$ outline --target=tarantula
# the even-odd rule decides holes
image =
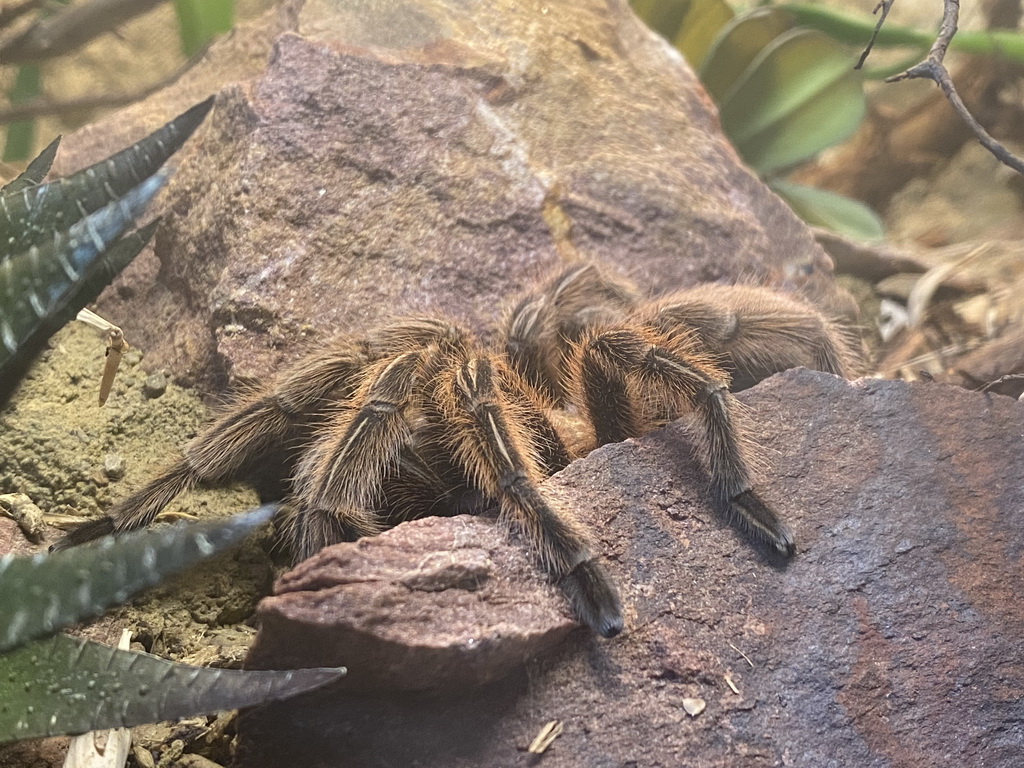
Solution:
[[[604,637],[614,636],[624,627],[619,595],[569,511],[555,506],[540,489],[540,482],[595,446],[639,435],[685,413],[695,414],[698,452],[707,467],[716,504],[732,513],[745,530],[787,556],[795,552],[794,536],[751,486],[748,452],[730,382],[744,387],[785,368],[804,366],[845,376],[854,358],[844,332],[803,300],[753,286],[705,286],[644,302],[630,283],[590,263],[574,265],[520,301],[508,315],[499,345],[488,349],[454,323],[435,319],[406,319],[357,339],[342,338],[277,375],[270,384],[244,398],[185,448],[183,458],[104,517],[75,529],[58,547],[147,525],[172,498],[200,483],[222,483],[254,475],[270,460],[284,467],[289,515],[285,531],[297,561],[330,544],[375,534],[403,520],[431,514],[455,514],[491,501],[524,537],[545,571],[565,592],[578,618]],[[582,443],[562,437],[566,413],[580,415],[588,433]]]

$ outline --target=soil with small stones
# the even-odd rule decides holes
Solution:
[[[98,389],[104,351],[103,341],[87,328],[74,323],[54,337],[10,404],[0,412],[0,493],[25,493],[42,511],[47,524],[43,543],[18,542],[18,552],[43,551],[63,533],[51,523],[100,514],[151,478],[160,467],[176,458],[178,449],[193,437],[211,411],[193,392],[168,383],[163,392],[146,386],[147,379],[162,372],[148,370],[143,355],[134,349],[126,355],[107,404],[98,405]],[[189,664],[239,668],[255,632],[247,623],[259,598],[270,591],[274,570],[269,553],[274,545],[270,529],[258,533],[236,550],[148,592],[77,632],[99,641],[115,645],[122,629],[134,631],[133,647]],[[171,764],[187,751],[226,761],[231,728],[223,719],[195,718],[178,724],[145,726],[135,730],[135,765],[150,764],[140,750],[145,750],[156,764]],[[214,490],[201,489],[176,499],[166,509],[165,518],[223,516],[249,508],[259,501],[251,490],[239,486]],[[0,768],[62,763],[61,738],[0,747]]]

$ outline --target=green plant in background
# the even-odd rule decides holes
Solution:
[[[168,0],[86,0],[73,4],[68,0],[54,0],[44,3],[33,0],[23,0],[18,4],[5,4],[0,10],[0,62],[6,65],[18,65],[18,71],[8,95],[10,104],[26,106],[39,101],[44,93],[41,62],[67,55],[98,36],[114,30],[117,26],[162,4]],[[234,0],[175,0],[179,39],[185,57],[193,57],[217,36],[230,30],[234,22]],[[27,159],[33,150],[35,134],[35,118],[28,116],[8,123],[2,160],[14,162]],[[91,106],[118,106],[138,99],[147,94],[143,93],[112,95],[109,99],[95,98]]]
[[[863,50],[874,35],[877,19],[866,16],[858,17],[820,5],[798,3],[779,5],[801,25],[821,31],[841,43]],[[1017,31],[997,30],[973,31],[959,30],[950,43],[950,50],[972,54],[988,56],[1017,64],[1024,64],[1024,36]],[[907,58],[898,64],[880,69],[869,70],[866,74],[867,79],[881,79],[905,70],[922,59],[935,40],[934,31],[924,31],[887,23],[878,32],[874,48],[908,48]]]
[[[861,73],[853,68],[855,57],[825,33],[800,26],[796,18],[781,8],[758,8],[737,17],[723,0],[632,0],[639,15],[683,52],[720,108],[722,128],[746,162],[809,223],[821,225],[863,239],[877,239],[883,235],[880,219],[865,204],[836,194],[784,180],[785,171],[849,137],[860,124],[866,109]]]
[[[179,24],[179,31],[184,54],[189,58],[202,50],[212,39],[231,30],[234,24],[234,0],[175,0],[175,9]]]
[[[226,520],[143,531],[52,554],[0,558],[0,742],[129,726],[256,705],[294,695],[339,679],[345,670],[323,668],[286,671],[249,671],[191,667],[142,653],[117,649],[53,632],[93,616],[178,572],[235,544],[274,514],[275,507],[264,507]]]

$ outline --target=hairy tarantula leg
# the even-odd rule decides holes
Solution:
[[[380,533],[382,525],[372,510],[383,481],[398,463],[402,447],[411,443],[412,431],[405,414],[420,374],[425,350],[404,353],[376,364],[367,372],[364,384],[352,399],[356,405],[348,414],[325,427],[298,467],[295,484],[299,509],[293,534],[296,556],[308,556],[324,546],[342,540]]]
[[[170,501],[180,494],[196,486],[196,474],[186,462],[182,461],[163,473],[157,478],[119,504],[113,515],[105,516],[86,522],[70,531],[61,539],[51,546],[51,551],[57,551],[88,542],[106,535],[120,533],[148,525]]]
[[[513,368],[536,389],[552,399],[556,403],[560,403],[566,394],[561,373],[569,346],[578,340],[592,325],[619,321],[640,300],[636,289],[627,281],[590,263],[576,263],[546,282],[538,292],[525,296],[511,311],[505,322],[505,352]]]
[[[713,494],[720,507],[736,512],[743,528],[788,556],[796,552],[792,533],[751,488],[750,474],[743,453],[737,403],[728,390],[728,378],[699,356],[690,359],[659,344],[657,334],[622,328],[601,332],[582,346],[580,352],[581,394],[600,443],[618,441],[643,434],[639,417],[627,393],[627,377],[633,377],[647,393],[668,396],[669,401],[679,400],[697,414],[701,427],[697,439],[711,476]]]
[[[705,285],[669,296],[654,304],[643,317],[669,338],[676,333],[696,333],[705,348],[721,355],[721,363],[733,373],[732,389],[745,388],[777,372],[802,366],[846,377],[857,367],[856,343],[850,334],[801,297],[781,293],[764,287],[745,285]]]
[[[526,396],[519,405],[524,419],[524,424],[533,435],[537,445],[538,463],[545,476],[550,476],[562,470],[572,462],[572,458],[563,440],[544,411]]]
[[[345,389],[366,360],[362,350],[354,346],[336,344],[302,361],[279,376],[275,387],[255,394],[216,421],[186,447],[183,459],[117,505],[108,516],[84,523],[51,548],[62,549],[113,533],[120,533],[148,525],[172,499],[204,482],[226,482],[244,477],[255,458],[286,442],[296,427],[320,407],[335,389]]]
[[[572,456],[564,440],[548,416],[550,405],[538,391],[533,389],[514,369],[502,366],[498,385],[513,401],[529,434],[533,436],[539,467],[546,476],[550,476],[568,466],[572,461]]]
[[[509,417],[509,407],[498,387],[494,361],[487,357],[476,357],[461,364],[437,390],[439,408],[453,427],[452,443],[454,456],[474,485],[500,503],[503,517],[514,523],[523,534],[546,570],[559,584],[569,599],[578,618],[604,637],[616,636],[623,627],[622,607],[616,589],[603,569],[593,557],[585,537],[570,518],[558,513],[537,489],[540,478],[532,442],[534,438],[515,426],[520,420]]]

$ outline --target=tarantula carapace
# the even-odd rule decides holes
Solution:
[[[794,536],[751,486],[748,452],[730,382],[748,385],[786,367],[805,366],[844,375],[854,357],[843,331],[803,300],[758,287],[704,286],[645,303],[627,281],[589,263],[570,267],[519,302],[509,314],[499,346],[487,348],[454,323],[433,319],[406,319],[355,340],[343,338],[304,359],[237,404],[186,447],[183,458],[104,517],[81,526],[65,539],[62,546],[147,525],[172,498],[200,483],[222,483],[252,475],[270,457],[277,457],[287,476],[288,537],[297,561],[330,544],[377,533],[405,519],[470,510],[492,501],[524,537],[543,568],[567,595],[578,618],[603,636],[615,636],[624,626],[619,596],[570,511],[553,505],[540,488],[540,482],[595,446],[636,436],[687,412],[696,416],[695,442],[709,474],[715,503],[734,514],[743,528],[787,556],[794,552]],[[588,437],[566,440],[562,430],[566,414],[579,416]]]

